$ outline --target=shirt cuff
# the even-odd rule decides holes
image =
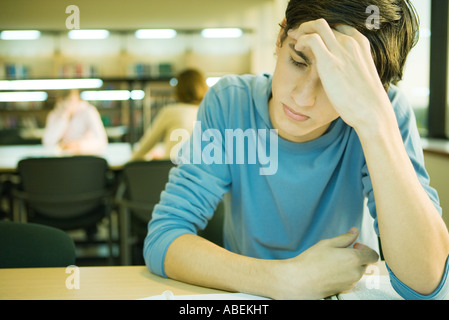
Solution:
[[[407,300],[445,300],[449,299],[449,278],[448,280],[449,264],[448,265],[449,256],[446,261],[444,272],[442,279],[438,287],[431,294],[427,295],[423,295],[418,293],[406,285],[397,278],[387,265],[386,266],[390,276],[390,281],[392,286],[398,294],[402,297]]]

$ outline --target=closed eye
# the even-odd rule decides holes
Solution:
[[[294,60],[290,55],[289,59],[292,64],[300,68],[302,68],[307,67],[307,64]]]

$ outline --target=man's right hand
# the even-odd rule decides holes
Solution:
[[[350,290],[361,278],[365,272],[367,265],[377,262],[379,258],[377,252],[362,244],[355,242],[358,236],[358,230],[352,227],[349,232],[330,239],[322,240],[299,255],[294,258],[279,261],[276,272],[278,285],[276,299],[320,299],[337,294],[344,291]]]

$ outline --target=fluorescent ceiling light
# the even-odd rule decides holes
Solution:
[[[81,92],[81,97],[83,100],[94,101],[112,101],[133,99],[134,100],[140,100],[144,98],[145,94],[143,90],[135,90],[131,91],[125,90],[105,90],[101,91],[85,91]]]
[[[44,79],[42,80],[4,80],[0,81],[0,90],[56,90],[69,89],[92,88],[98,88],[103,85],[103,81],[100,79]]]
[[[72,30],[68,32],[68,37],[71,39],[106,39],[109,35],[109,31],[107,30]]]
[[[40,36],[40,31],[34,30],[5,30],[7,31],[2,31],[0,34],[0,38],[3,40],[34,40],[39,38]]]
[[[243,33],[241,29],[237,28],[210,28],[206,29],[203,29],[201,33],[203,37],[208,38],[236,38],[241,37]]]
[[[167,39],[176,37],[177,33],[175,30],[171,29],[140,29],[135,32],[135,34],[136,38],[141,39]]]
[[[10,102],[29,101],[46,101],[48,96],[46,92],[42,92],[38,91],[36,92],[1,92],[0,95],[0,101],[3,102]]]
[[[145,96],[145,92],[142,90],[132,90],[131,93],[131,99],[134,100],[142,100]]]

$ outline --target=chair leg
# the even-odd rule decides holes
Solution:
[[[113,243],[112,239],[113,235],[112,228],[112,219],[110,207],[105,209],[108,210],[107,214],[108,234],[107,238],[108,246],[109,253],[108,260],[109,265],[114,265],[113,248]]]
[[[18,222],[27,222],[27,218],[25,213],[24,212],[24,203],[22,200],[18,199],[14,199],[13,202],[13,221]]]
[[[119,234],[120,242],[120,259],[122,265],[131,265],[131,258],[130,241],[129,237],[130,233],[130,218],[128,209],[121,206],[119,210],[119,222],[120,236]]]

